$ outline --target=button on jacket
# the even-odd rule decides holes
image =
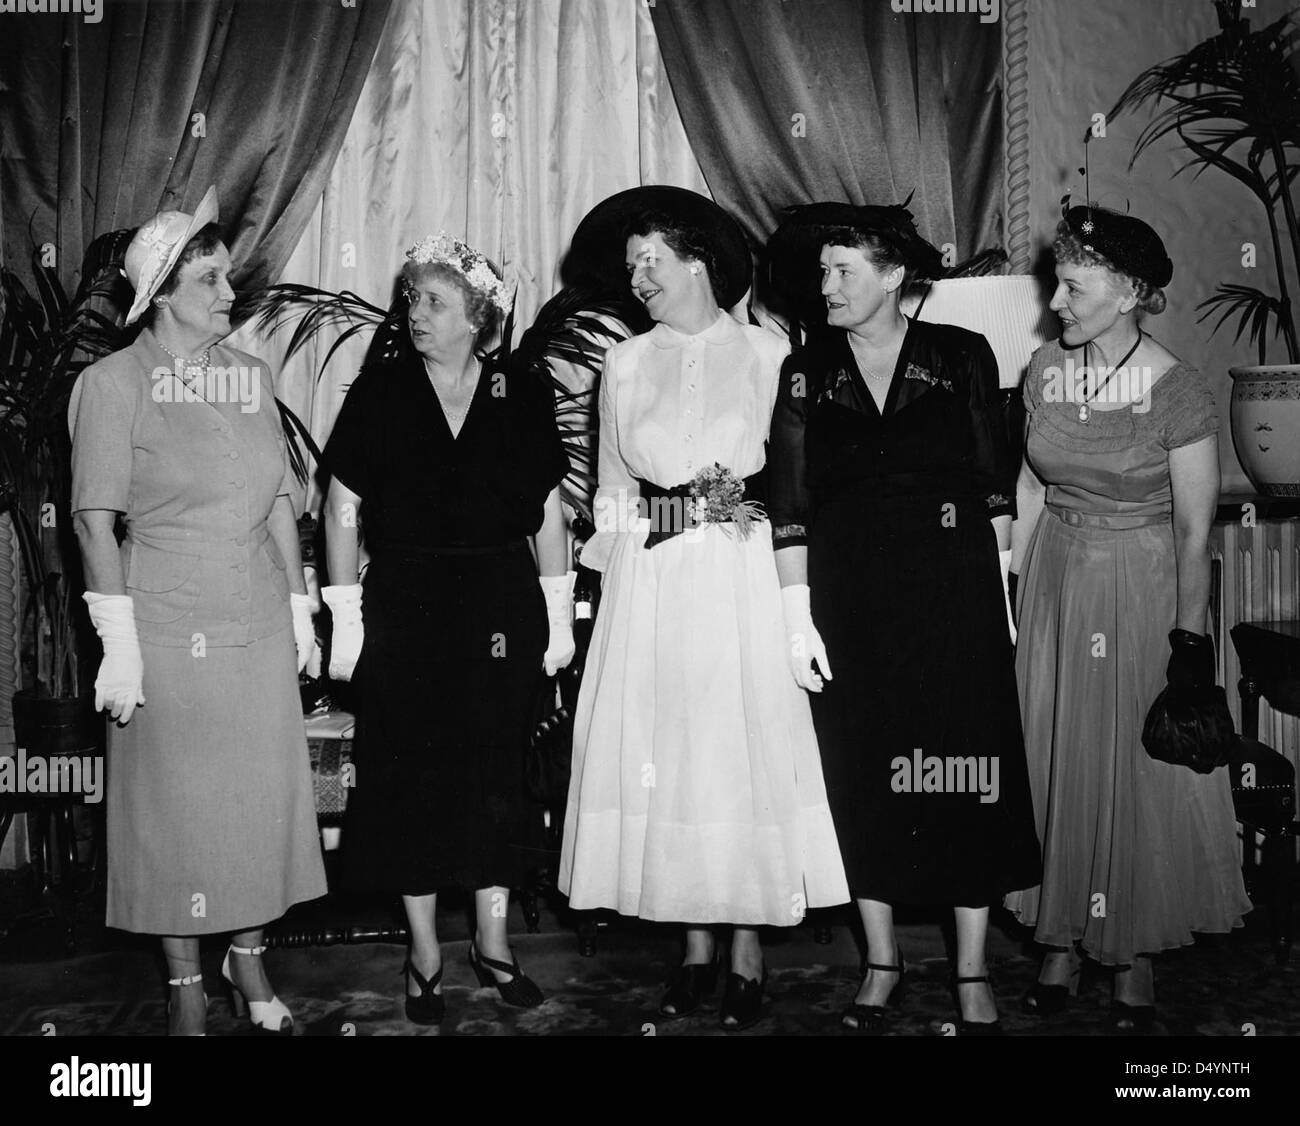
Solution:
[[[85,369],[74,388],[69,407],[74,483],[71,510],[106,509],[123,513],[127,532],[120,548],[127,594],[132,597],[140,640],[162,646],[243,646],[275,634],[291,624],[286,566],[266,524],[277,495],[290,493],[293,483],[269,368],[254,356],[220,345],[211,348],[209,363],[219,376],[189,390],[175,370],[176,364],[146,328],[133,344]]]

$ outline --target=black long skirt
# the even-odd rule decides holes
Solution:
[[[518,887],[537,836],[525,787],[525,755],[539,689],[548,631],[544,601],[531,555],[522,541],[514,548],[492,552],[379,554],[366,575],[363,600],[365,640],[355,677],[359,691],[355,787],[349,795],[343,842],[345,880],[349,886],[423,895],[449,888]]]
[[[1013,662],[1000,579],[995,535],[978,502],[956,503],[948,520],[938,519],[942,498],[880,498],[863,488],[846,490],[819,509],[808,540],[813,620],[826,646],[833,679],[811,699],[828,793],[848,880],[854,896],[891,902],[984,906],[1040,880],[1040,857],[1029,789]]]

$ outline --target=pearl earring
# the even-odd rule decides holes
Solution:
[[[700,271],[700,267],[698,265],[690,266],[690,273],[693,275],[699,275]]]

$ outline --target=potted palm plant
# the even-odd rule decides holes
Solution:
[[[1300,170],[1300,57],[1297,53],[1297,8],[1256,32],[1242,15],[1242,0],[1214,0],[1221,31],[1188,51],[1141,73],[1122,94],[1108,117],[1152,102],[1159,108],[1136,141],[1129,168],[1158,139],[1174,133],[1193,154],[1179,171],[1216,169],[1244,184],[1258,200],[1266,219],[1277,283],[1277,292],[1226,282],[1198,306],[1202,321],[1218,313],[1215,332],[1232,316],[1239,317],[1234,341],[1245,335],[1256,346],[1258,364],[1232,367],[1232,431],[1239,459],[1258,492],[1267,495],[1300,497],[1300,346],[1288,282],[1288,265],[1300,271],[1300,242],[1293,182]],[[1273,343],[1280,335],[1287,363],[1267,365],[1271,325]]]
[[[24,596],[18,621],[0,620],[0,629],[15,631],[24,687],[13,696],[16,743],[30,756],[81,753],[102,745],[102,722],[95,713],[87,682],[93,670],[80,660],[86,625],[80,606],[82,587],[78,546],[72,533],[70,506],[70,445],[66,414],[70,393],[82,369],[126,343],[110,304],[131,230],[122,230],[95,239],[84,258],[78,289],[69,297],[56,271],[37,249],[32,260],[33,294],[14,270],[0,269],[3,315],[0,321],[0,514],[7,515],[20,554]]]

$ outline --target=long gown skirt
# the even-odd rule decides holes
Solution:
[[[981,505],[964,501],[949,511],[954,520],[940,520],[944,498],[876,497],[862,489],[847,491],[821,508],[809,536],[809,571],[814,623],[825,643],[833,678],[812,701],[828,789],[850,886],[855,896],[888,902],[985,906],[1038,880],[1039,864],[995,536]]]
[[[371,562],[362,599],[365,639],[355,676],[359,691],[355,787],[349,795],[343,838],[345,879],[352,887],[421,895],[449,888],[519,887],[536,840],[525,784],[525,758],[548,632],[544,602],[531,556],[522,540],[514,550],[484,553],[382,555]]]
[[[139,933],[193,936],[253,928],[279,918],[292,904],[325,895],[326,888],[296,670],[294,640],[286,612],[284,631],[244,647],[209,647],[201,651],[141,642],[146,700],[125,728],[109,723],[107,806],[108,868],[107,925]]]
[[[646,519],[613,547],[575,715],[574,757],[558,884],[574,908],[607,908],[648,919],[702,924],[795,925],[808,907],[834,905],[848,898],[805,693],[792,680],[769,523],[761,521],[744,541],[731,526],[712,525],[645,549]]]
[[[1169,632],[1176,619],[1176,576],[1172,532],[1168,523],[1124,530],[1072,527],[1045,510],[1034,533],[1019,590],[1020,634],[1016,661],[1037,823],[1045,847],[1042,886],[1008,897],[1007,905],[1044,945],[1065,947],[1078,940],[1090,956],[1106,965],[1129,964],[1134,956],[1192,943],[1192,932],[1225,933],[1251,908],[1243,887],[1229,779],[1224,768],[1205,775],[1149,758],[1140,742],[1146,712],[1165,683]]]

